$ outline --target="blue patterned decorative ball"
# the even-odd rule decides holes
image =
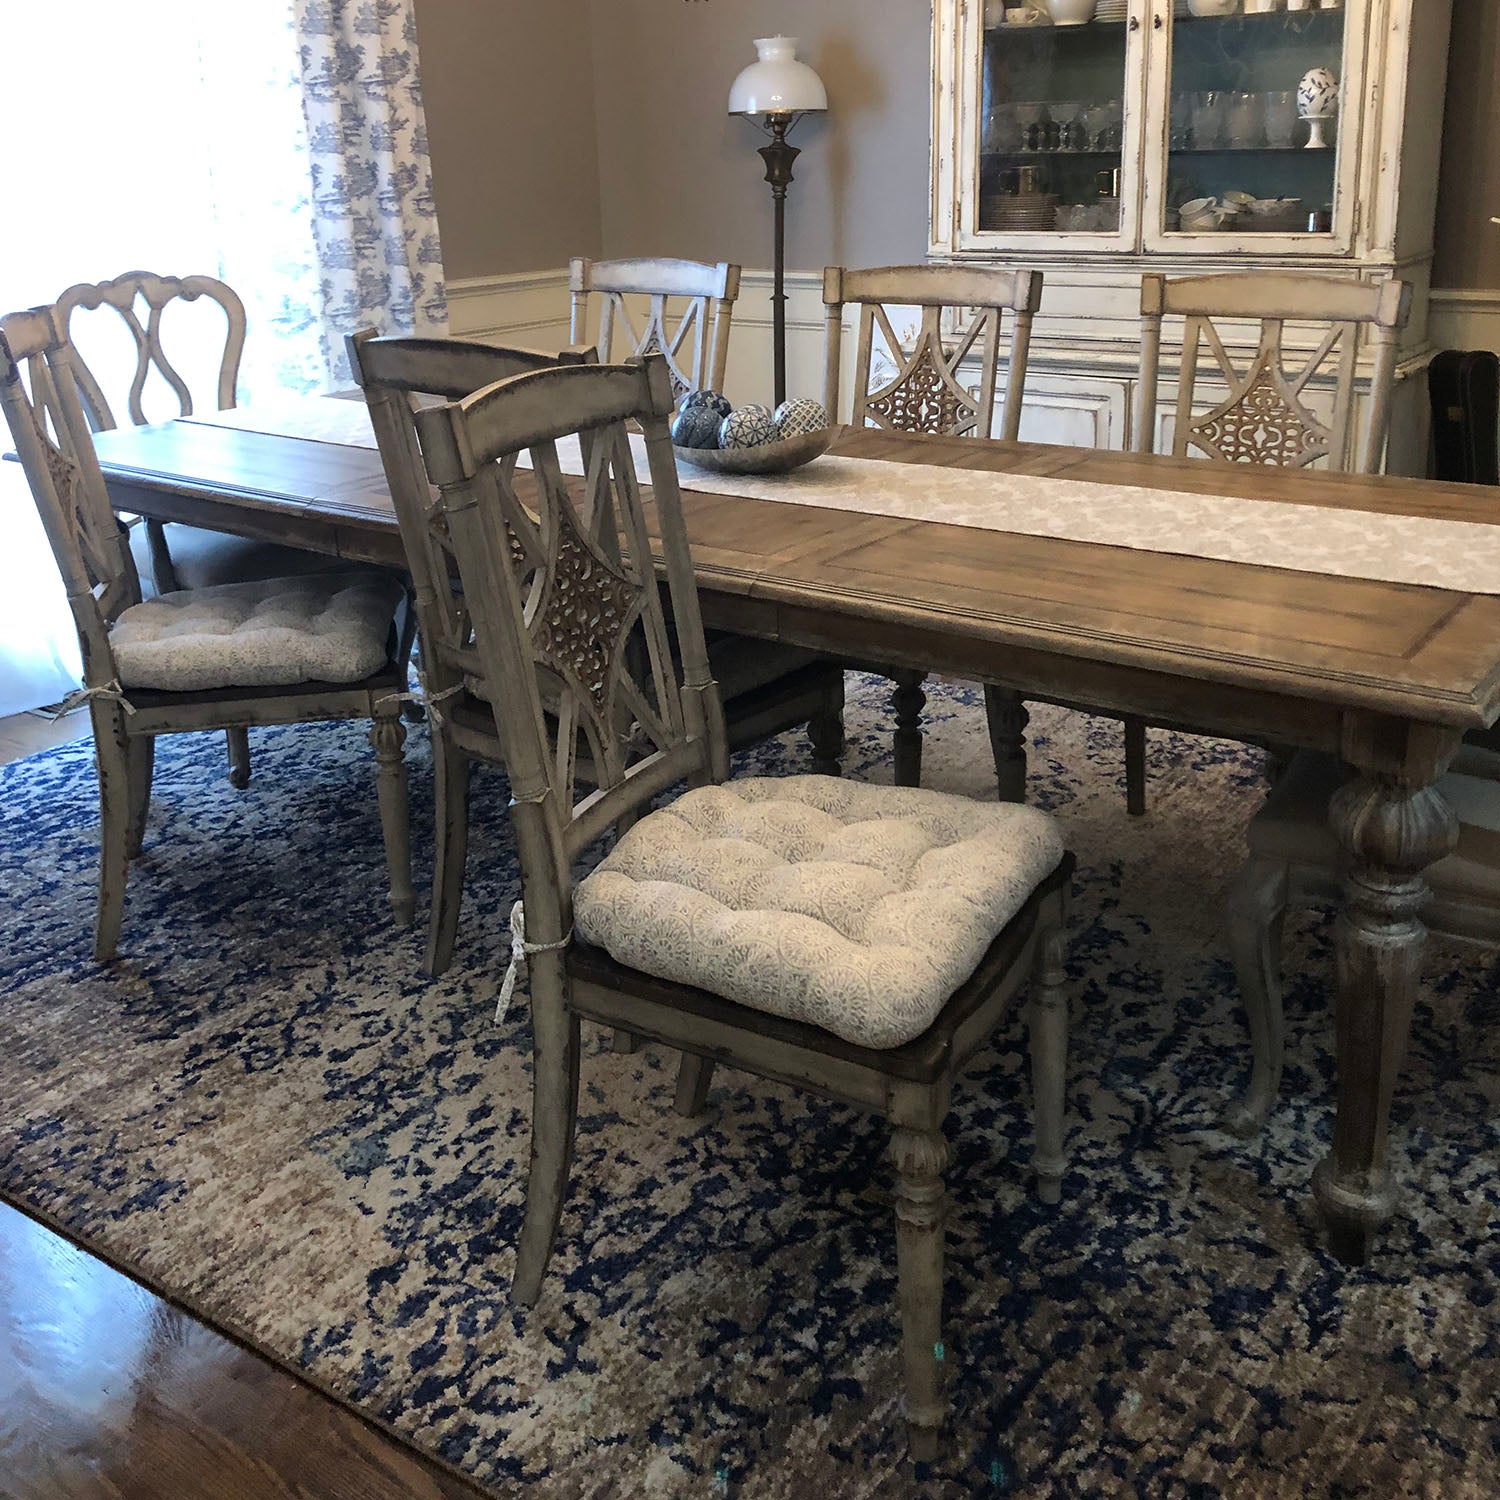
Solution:
[[[764,405],[750,404],[736,409],[722,421],[719,431],[719,447],[726,449],[738,449],[758,447],[773,441],[774,425],[772,412]]]
[[[794,398],[783,402],[776,410],[773,419],[776,440],[782,440],[827,429],[829,425],[828,413],[820,402],[804,398]]]
[[[733,409],[731,404],[723,395],[711,390],[704,389],[687,393],[680,399],[677,409],[679,413],[702,408],[713,412],[716,418],[720,420],[730,415]]]
[[[673,443],[680,447],[705,449],[718,448],[721,417],[715,410],[705,406],[682,408],[672,421],[670,430]]]

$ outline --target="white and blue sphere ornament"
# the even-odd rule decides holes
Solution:
[[[718,412],[708,406],[701,406],[682,408],[672,421],[670,430],[672,442],[679,447],[704,449],[717,447],[719,442],[719,431],[722,418]]]
[[[758,447],[771,442],[774,436],[774,420],[771,410],[761,404],[750,404],[736,409],[722,421],[719,431],[719,446],[724,449],[738,449]]]
[[[681,413],[697,409],[706,409],[714,413],[716,420],[721,420],[730,415],[733,409],[731,403],[720,393],[706,389],[688,392],[679,400],[677,411]]]
[[[822,403],[806,398],[794,398],[785,401],[776,409],[773,420],[775,440],[779,441],[810,433],[825,431],[829,425],[828,414]]]

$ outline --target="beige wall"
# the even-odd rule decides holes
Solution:
[[[803,148],[789,204],[788,258],[791,268],[920,260],[925,250],[930,73],[929,7],[920,0],[416,0],[426,104],[447,273],[452,279],[556,268],[574,254],[674,254],[765,267],[771,262],[770,206],[752,126],[723,112],[730,81],[753,56],[752,37],[782,30],[802,38],[802,52],[828,83],[832,109],[825,119],[804,121],[793,141]],[[1435,285],[1449,288],[1500,288],[1500,198],[1500,0],[1455,0],[1439,200]]]
[[[572,255],[601,253],[597,136],[592,106],[589,0],[415,0],[425,103],[447,278],[454,280],[557,267]]]
[[[1455,0],[1444,130],[1444,150],[1439,187],[1434,284],[1440,287],[1465,289],[1500,288],[1500,225],[1489,223],[1491,216],[1500,216],[1500,0]]]

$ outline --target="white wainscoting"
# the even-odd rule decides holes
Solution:
[[[542,349],[557,349],[569,343],[568,269],[564,268],[448,281],[447,290],[450,332],[455,336]]]
[[[1500,289],[1456,290],[1434,289],[1431,294],[1429,333],[1431,343],[1438,349],[1487,349],[1500,352]]]

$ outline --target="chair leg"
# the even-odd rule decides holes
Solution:
[[[414,918],[414,893],[412,889],[407,782],[402,749],[407,734],[397,706],[376,707],[369,738],[377,757],[377,788],[390,890],[390,900],[396,924],[402,927],[410,926]]]
[[[1124,720],[1124,740],[1126,783],[1127,813],[1132,816],[1143,816],[1146,810],[1146,725],[1143,719],[1131,716]]]
[[[1244,1098],[1226,1110],[1225,1127],[1241,1137],[1252,1137],[1262,1128],[1277,1098],[1284,1059],[1285,1031],[1280,955],[1282,930],[1289,894],[1289,874],[1284,862],[1253,855],[1242,868],[1230,895],[1229,938],[1237,979],[1250,1033],[1253,1057],[1251,1082]]]
[[[1029,714],[1019,693],[986,683],[984,689],[987,724],[997,780],[999,801],[1024,804],[1026,792],[1027,760],[1025,734],[1029,721]]]
[[[712,1059],[685,1052],[681,1056],[675,1094],[674,1107],[679,1115],[689,1118],[695,1117],[704,1111],[715,1065]]]
[[[813,768],[815,773],[837,777],[841,774],[841,760],[845,747],[844,718],[844,691],[842,674],[839,674],[836,685],[830,687],[825,707],[809,721],[807,731],[813,754]]]
[[[432,741],[436,825],[433,886],[426,960],[426,971],[435,976],[444,973],[451,964],[461,908],[468,846],[468,804],[471,768],[469,755],[455,746],[434,719]]]
[[[396,660],[401,663],[410,664],[415,648],[420,662],[420,649],[417,644],[417,614],[412,588],[408,579],[407,598],[399,633]],[[422,704],[405,701],[402,706],[403,715],[409,723],[419,724],[428,717]]]
[[[941,1341],[941,1315],[943,1280],[945,1196],[943,1176],[948,1160],[948,1145],[940,1130],[896,1126],[890,1148],[897,1175],[896,1198],[899,1303],[901,1316],[906,1397],[905,1407],[911,1456],[918,1461],[934,1461],[947,1409],[941,1386],[942,1363],[945,1351]]]
[[[645,1045],[645,1038],[623,1029],[617,1027],[612,1034],[612,1051],[619,1055],[631,1055],[641,1050]]]
[[[149,808],[154,766],[155,735],[139,735],[128,738],[126,747],[130,800],[129,827],[127,837],[127,856],[132,859],[140,855]]]
[[[250,783],[251,767],[247,728],[240,726],[226,730],[226,748],[229,767],[229,779],[232,785],[240,790],[246,789]]]
[[[1045,1203],[1058,1203],[1067,1163],[1063,1149],[1068,1035],[1068,1002],[1065,987],[1065,904],[1060,893],[1041,915],[1033,973],[1029,1023],[1035,1148],[1033,1161],[1038,1197]]]
[[[100,862],[94,957],[100,963],[114,958],[121,929],[130,855],[131,800],[132,786],[129,748],[122,709],[91,704],[100,800]]]
[[[921,686],[927,674],[903,669],[892,674],[894,689],[891,700],[896,717],[896,728],[894,732],[894,781],[897,786],[915,787],[920,785],[923,742],[921,723],[927,697]]]
[[[536,955],[531,970],[533,1050],[533,1113],[531,1153],[525,1212],[512,1288],[512,1299],[528,1307],[536,1302],[555,1241],[571,1165],[577,1109],[580,1035],[577,1015],[569,1010],[561,993],[561,965],[550,955]],[[540,998],[542,985],[557,985],[558,992],[550,1003]]]

